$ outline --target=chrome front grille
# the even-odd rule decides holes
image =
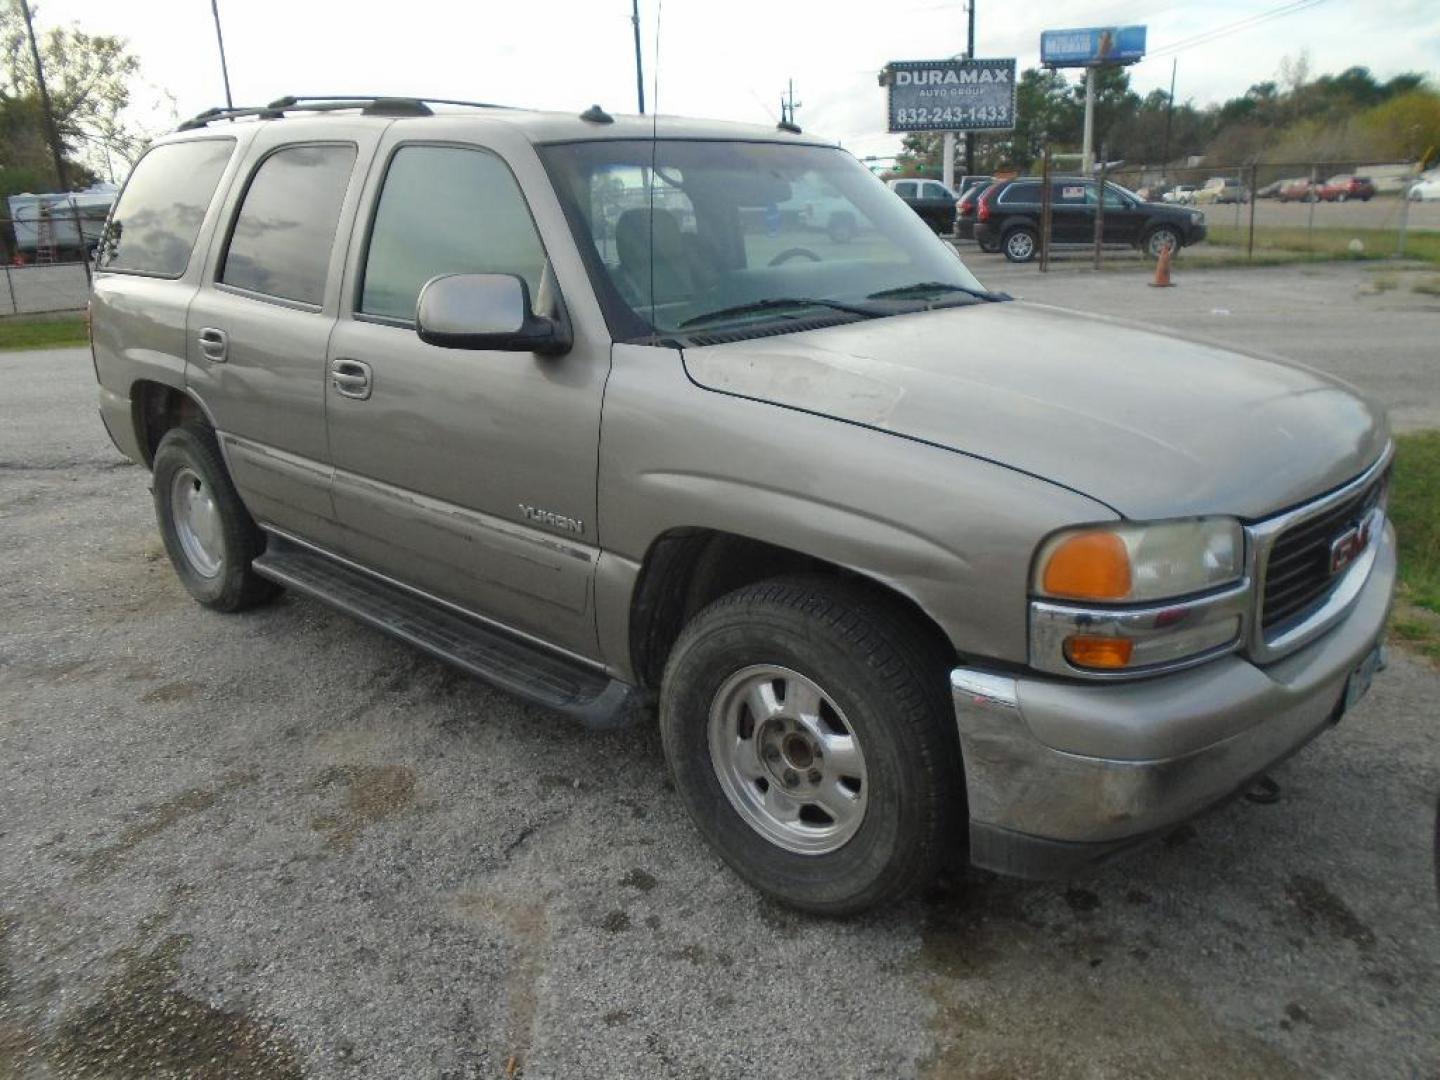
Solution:
[[[1381,499],[1388,477],[1387,470],[1371,478],[1367,483],[1311,516],[1303,517],[1283,530],[1270,546],[1264,569],[1260,625],[1263,634],[1269,635],[1304,619],[1320,608],[1344,575],[1332,572],[1332,549],[1338,539],[1369,518]]]

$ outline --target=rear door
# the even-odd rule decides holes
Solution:
[[[343,243],[358,196],[357,178],[368,164],[383,126],[372,120],[327,122],[325,138],[296,140],[305,122],[283,121],[267,125],[251,149],[248,170],[234,186],[210,254],[209,271],[192,304],[188,318],[189,384],[210,412],[239,492],[258,521],[317,543],[332,544],[336,538],[324,415],[326,349],[334,325]]]
[[[589,289],[553,193],[531,146],[508,132],[477,144],[472,126],[454,128],[455,142],[445,142],[440,120],[427,120],[426,142],[396,135],[384,145],[369,185],[339,321],[330,344],[327,413],[337,515],[344,528],[343,547],[351,556],[397,580],[584,656],[596,653],[590,582],[598,551],[595,501],[601,397],[610,362],[610,337],[581,318],[574,318],[575,345],[563,356],[443,348],[422,343],[413,327],[417,295],[428,279],[446,273],[511,273],[525,278],[537,310],[552,311],[562,284],[573,297]],[[535,218],[550,222],[551,234],[542,237]],[[535,214],[529,197],[544,200]]]
[[[928,181],[920,184],[920,197],[917,209],[924,220],[934,228],[941,231],[949,231],[954,222],[956,197],[943,185],[936,182]]]

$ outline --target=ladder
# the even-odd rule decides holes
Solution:
[[[35,259],[36,264],[52,264],[56,262],[57,258],[54,223],[49,207],[43,204],[38,208],[37,229],[37,241]]]

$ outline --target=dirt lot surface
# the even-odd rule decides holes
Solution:
[[[215,616],[189,602],[168,567],[152,523],[145,472],[120,460],[95,418],[91,365],[84,350],[0,354],[0,1077],[848,1077],[1426,1077],[1440,1071],[1440,934],[1431,849],[1440,756],[1435,709],[1440,673],[1399,652],[1368,698],[1338,726],[1275,773],[1283,794],[1272,806],[1237,801],[1127,859],[1071,884],[1025,884],[959,872],[932,895],[860,920],[834,923],[797,916],[756,897],[702,848],[666,781],[657,735],[648,726],[599,736],[502,696],[312,602],[291,598],[242,617]],[[1153,294],[1122,275],[1099,279],[1108,306],[1187,328],[1191,319],[1278,340],[1287,321],[1290,350],[1334,367],[1420,417],[1440,417],[1440,383],[1407,369],[1406,315],[1329,278],[1242,276]],[[1346,297],[1368,363],[1340,363],[1320,301],[1293,315],[1307,281]],[[1052,274],[1044,292],[1016,279],[1013,290],[1051,300],[1096,288]]]

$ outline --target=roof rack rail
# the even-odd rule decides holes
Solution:
[[[489,109],[506,109],[511,107],[492,103],[449,99],[406,97],[388,97],[364,95],[322,95],[308,96],[286,95],[260,107],[210,108],[181,123],[177,129],[182,131],[202,128],[215,121],[257,117],[261,119],[277,119],[292,111],[320,112],[358,110],[364,115],[387,116],[433,116],[431,105],[454,106]]]

